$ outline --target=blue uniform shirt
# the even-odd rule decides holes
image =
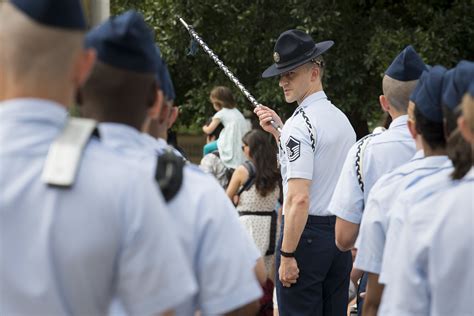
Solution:
[[[474,201],[473,197],[474,187],[474,168],[461,181],[453,181],[448,188],[433,194],[414,205],[399,237],[400,248],[398,254],[392,258],[397,261],[393,271],[394,276],[389,285],[389,296],[383,295],[383,315],[430,315],[434,316],[457,315],[472,315],[472,304],[474,280]]]
[[[41,175],[46,156],[51,144],[61,132],[68,118],[66,108],[50,101],[34,99],[18,99],[0,103],[0,307],[3,315],[104,315],[112,298],[117,297],[123,301],[126,309],[132,314],[148,315],[160,313],[177,305],[196,292],[196,284],[175,233],[169,214],[154,182],[143,177],[143,173],[125,160],[93,139],[86,146],[75,182],[71,188],[52,187],[42,182]]]
[[[434,172],[449,160],[447,156],[433,156],[423,158],[423,151],[418,151],[411,161],[382,176],[373,187],[369,195],[356,244],[358,250],[354,266],[363,271],[380,274],[384,250],[386,233],[388,228],[388,213],[390,207],[404,189],[414,178]]]
[[[329,101],[323,91],[319,91],[305,98],[289,120],[287,120],[282,130],[280,141],[279,159],[283,181],[283,192],[286,201],[288,189],[288,180],[294,178],[312,180],[310,190],[309,215],[327,216],[331,215],[327,208],[342,167],[345,157],[350,147],[355,141],[355,133],[346,116]]]
[[[406,186],[405,190],[400,193],[388,212],[388,227],[386,233],[386,238],[381,270],[379,278],[379,282],[388,285],[393,274],[392,270],[397,261],[393,258],[397,256],[399,244],[399,238],[401,230],[409,214],[411,214],[411,206],[425,197],[430,195],[434,192],[438,191],[450,186],[451,182],[450,174],[453,169],[451,161],[448,159],[443,165],[434,172],[425,174],[411,179],[410,183]]]
[[[199,309],[203,315],[219,315],[232,310],[259,298],[262,292],[254,273],[254,267],[260,254],[239,222],[237,212],[228,197],[213,177],[205,174],[196,166],[188,164],[184,167],[183,183],[179,192],[168,204],[169,210],[176,224],[178,234],[186,252],[187,261],[192,263],[194,273],[198,282],[199,290],[197,294],[176,309],[176,314],[185,316],[194,314],[195,310]],[[100,134],[105,145],[127,156],[153,177],[158,153],[162,153],[167,145],[147,135],[142,134],[135,129],[122,124],[102,123],[99,127]]]
[[[329,207],[330,212],[342,219],[356,224],[360,224],[365,204],[369,193],[372,187],[379,178],[384,174],[409,161],[415,155],[415,143],[409,132],[407,125],[407,115],[403,115],[395,119],[390,125],[389,129],[381,133],[370,137],[370,139],[364,151],[359,155],[358,151],[361,140],[354,145],[350,150],[346,159]],[[356,169],[356,165],[358,154],[361,158],[362,171],[364,187],[364,191],[361,190]]]

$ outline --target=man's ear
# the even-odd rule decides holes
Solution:
[[[469,126],[469,125],[463,116],[462,115],[457,119],[458,128],[461,134],[466,141],[471,144],[474,144],[474,135]]]
[[[320,68],[315,65],[312,65],[311,72],[311,81],[315,81],[319,78],[318,77],[320,78],[321,71]]]
[[[163,91],[159,89],[157,89],[156,92],[156,96],[155,101],[152,106],[148,109],[148,117],[151,119],[158,119],[159,116],[163,105],[163,100],[164,96],[163,95]]]
[[[176,120],[179,114],[179,108],[176,106],[172,106],[170,112],[168,122],[168,129],[170,129],[172,127]]]
[[[78,88],[84,84],[87,80],[95,64],[96,60],[96,54],[95,50],[91,49],[86,49],[80,53],[75,64],[74,69],[73,79],[76,86]]]
[[[381,107],[384,112],[389,112],[390,108],[391,107],[389,102],[386,96],[384,95],[380,95],[379,98],[379,102]]]

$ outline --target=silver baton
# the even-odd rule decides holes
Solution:
[[[242,84],[237,78],[219,58],[207,45],[198,34],[194,31],[193,27],[187,24],[182,18],[178,16],[179,21],[181,22],[188,31],[191,36],[195,39],[204,50],[213,60],[217,65],[225,74],[237,87],[252,104],[254,107],[258,107],[261,105]],[[280,135],[282,127],[278,126],[272,119],[271,123],[273,127],[277,130]]]

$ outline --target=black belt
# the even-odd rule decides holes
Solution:
[[[270,236],[269,247],[265,254],[265,256],[271,255],[275,253],[276,240],[277,220],[277,214],[275,211],[269,212],[265,212],[245,211],[239,211],[239,216],[253,215],[254,216],[271,216],[270,231]]]
[[[307,224],[325,224],[334,225],[336,221],[336,216],[324,216],[308,215]]]
[[[327,224],[334,225],[336,221],[336,216],[323,216],[309,215],[307,221],[307,223],[312,224]]]

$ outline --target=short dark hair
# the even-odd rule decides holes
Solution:
[[[434,122],[426,118],[421,112],[415,105],[414,116],[415,114],[416,128],[417,132],[420,133],[425,141],[431,149],[437,149],[441,148],[442,149],[446,147],[446,140],[444,136],[443,122]]]
[[[80,98],[82,103],[81,112],[87,116],[101,121],[118,122],[133,126],[140,129],[146,118],[148,108],[152,106],[156,99],[156,93],[157,85],[156,80],[153,74],[143,74],[117,68],[97,61],[87,81],[79,91]]]

